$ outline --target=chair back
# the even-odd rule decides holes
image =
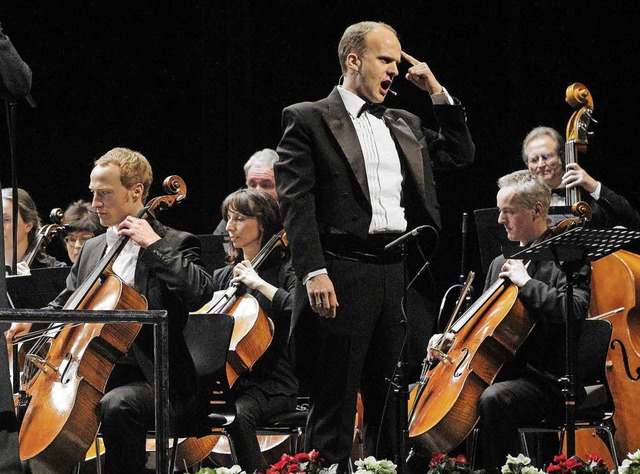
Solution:
[[[234,319],[230,314],[190,314],[184,330],[184,334],[187,346],[195,366],[198,383],[198,398],[202,403],[206,404],[210,428],[214,428],[226,426],[234,420],[236,411],[234,400],[231,394],[226,374],[226,361],[234,325]]]
[[[606,373],[606,363],[610,340],[612,332],[612,324],[609,320],[587,319],[582,322],[581,332],[578,341],[578,371],[581,383],[585,386],[603,384],[607,384]]]

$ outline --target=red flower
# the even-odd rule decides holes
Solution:
[[[587,455],[587,460],[590,462],[594,462],[599,466],[600,466],[604,465],[604,461],[598,454],[594,453]]]
[[[305,453],[300,453],[295,456],[296,461],[301,462],[307,462],[311,459],[310,458],[309,454]]]
[[[280,461],[273,465],[271,469],[278,471],[282,469],[287,465],[288,461],[288,456],[285,454],[283,454]]]
[[[435,467],[438,463],[442,461],[447,457],[447,453],[434,453],[431,458],[429,466],[431,467]]]
[[[287,471],[289,474],[296,473],[299,471],[299,466],[296,464],[291,464],[290,466],[289,464]]]
[[[467,457],[463,454],[459,454],[456,458],[455,460],[459,463],[462,464],[467,464],[468,462],[468,461]]]
[[[564,453],[559,455],[554,456],[553,461],[555,463],[561,463],[566,461],[566,457]]]
[[[546,472],[549,474],[553,473],[557,473],[561,472],[561,467],[558,465],[554,464],[550,464],[547,468]]]
[[[567,469],[570,470],[576,469],[582,467],[583,467],[583,463],[578,461],[575,458],[571,458],[567,460],[565,464]]]

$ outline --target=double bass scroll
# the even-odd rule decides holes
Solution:
[[[586,152],[588,141],[588,128],[591,121],[595,121],[593,117],[594,104],[593,99],[588,89],[582,83],[574,83],[567,87],[565,95],[565,100],[571,107],[578,108],[571,116],[567,124],[566,132],[565,153],[565,166],[573,163],[577,163],[579,154]],[[589,205],[585,202],[581,200],[580,188],[576,186],[568,189],[566,193],[566,204],[571,207],[574,215],[588,219],[591,219],[591,210]]]

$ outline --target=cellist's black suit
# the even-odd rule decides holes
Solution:
[[[496,378],[496,382],[485,390],[480,399],[479,443],[478,447],[479,467],[485,468],[488,473],[498,472],[500,467],[505,464],[507,453],[516,456],[520,451],[518,428],[528,423],[535,422],[552,415],[561,417],[564,411],[564,399],[558,379],[565,375],[566,319],[565,304],[567,287],[565,274],[552,261],[532,261],[526,269],[531,278],[519,291],[518,298],[536,321],[535,327],[518,351],[515,358],[506,363]],[[585,265],[575,274],[573,292],[572,316],[578,320],[586,318],[590,299],[590,265]],[[492,261],[486,280],[485,291],[497,280],[505,259],[502,255]],[[553,459],[545,459],[546,464]]]
[[[307,448],[317,449],[328,463],[346,462],[350,454],[358,388],[363,395],[367,454],[374,454],[378,430],[388,384],[399,355],[404,335],[400,309],[403,290],[403,268],[399,258],[380,251],[388,241],[376,234],[369,235],[372,211],[364,158],[356,131],[338,90],[334,89],[328,97],[317,102],[299,103],[286,108],[282,114],[283,136],[277,150],[280,157],[274,168],[283,222],[290,243],[294,270],[298,278],[293,311],[293,343],[298,374],[310,386],[311,410],[305,438]],[[403,110],[387,109],[384,114],[384,121],[396,145],[402,168],[402,201],[409,229],[422,224],[441,226],[432,166],[462,166],[473,161],[474,147],[466,122],[463,107],[458,102],[454,105],[434,105],[440,132],[424,128],[419,117]],[[311,272],[325,267],[334,286],[339,305],[335,319],[323,319],[312,312],[302,278]],[[385,423],[377,457],[391,458],[394,451],[394,425]],[[357,252],[363,252],[373,257],[360,256]]]
[[[135,289],[147,298],[149,310],[164,309],[168,310],[169,326],[169,357],[170,399],[173,414],[181,414],[192,407],[196,394],[195,370],[182,333],[190,310],[195,311],[211,299],[213,292],[211,277],[200,263],[200,243],[196,236],[164,226],[156,220],[150,224],[161,239],[139,252],[135,274]],[[127,357],[116,365],[108,383],[108,392],[101,401],[102,429],[107,455],[106,464],[109,472],[143,472],[145,461],[144,442],[146,431],[154,426],[153,363],[153,329],[151,325],[143,325]],[[101,259],[106,249],[106,233],[86,241],[67,279],[67,288],[49,305],[55,308],[61,308],[75,290],[87,277]],[[135,395],[137,406],[123,406],[122,390]],[[118,453],[118,457],[109,457],[109,451]]]

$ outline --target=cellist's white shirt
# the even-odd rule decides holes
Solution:
[[[114,262],[112,268],[114,273],[120,277],[124,282],[131,286],[134,286],[135,274],[138,256],[141,247],[130,238],[127,243]],[[117,226],[112,226],[107,229],[106,233],[107,253],[119,239]]]

